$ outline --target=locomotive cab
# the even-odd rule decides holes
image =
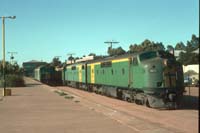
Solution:
[[[137,58],[138,60],[138,68],[134,67],[133,68],[133,69],[135,76],[138,71],[137,69],[140,69],[140,76],[134,78],[134,75],[133,77],[133,81],[138,82],[138,83],[132,86],[135,88],[139,88],[143,91],[147,98],[150,105],[151,106],[156,108],[157,107],[172,107],[176,106],[177,101],[179,97],[183,94],[184,89],[183,80],[183,71],[181,65],[175,60],[174,56],[169,53],[162,51],[150,51],[139,54]]]

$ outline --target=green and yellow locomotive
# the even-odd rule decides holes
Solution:
[[[143,104],[155,108],[175,108],[179,99],[182,95],[184,90],[183,77],[183,73],[182,66],[175,60],[174,56],[164,51],[149,51],[135,54],[130,54],[119,56],[113,57],[109,57],[101,59],[89,61],[67,65],[64,71],[65,75],[62,79],[69,85],[78,88],[84,88],[90,91],[93,91],[97,93],[137,103],[138,104]]]

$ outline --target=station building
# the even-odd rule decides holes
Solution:
[[[23,65],[24,74],[25,76],[32,77],[34,76],[34,69],[42,65],[46,65],[47,63],[42,61],[30,60],[32,61],[24,62],[23,61],[22,67]]]

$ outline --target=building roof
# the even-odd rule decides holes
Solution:
[[[195,53],[199,54],[199,48],[195,50],[191,53]]]
[[[87,57],[83,57],[80,59],[76,60],[76,62],[81,62],[90,60],[94,60],[94,56],[85,56]]]
[[[179,56],[181,52],[185,53],[187,51],[181,50],[174,50],[174,56],[177,57]]]
[[[34,60],[30,60],[32,61],[24,62],[23,61],[23,65],[25,62],[25,64],[28,63],[46,63],[46,62]]]

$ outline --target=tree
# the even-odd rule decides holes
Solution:
[[[54,66],[61,66],[61,62],[58,57],[54,57],[52,60],[51,65]]]
[[[130,54],[131,53],[139,52],[138,51],[138,47],[140,47],[136,44],[131,45],[133,44],[131,44],[129,47]]]
[[[145,39],[140,45],[134,44],[132,46],[132,43],[129,47],[129,52],[132,53],[145,51],[156,50],[163,50],[164,52],[165,48],[162,42],[154,42],[147,39]]]
[[[87,56],[94,56],[95,58],[96,54],[95,53],[91,53]]]
[[[130,53],[140,52],[143,51],[143,47],[141,45],[133,44],[135,45],[130,45],[129,47]]]
[[[186,52],[184,53],[180,53],[178,61],[185,65],[194,64],[199,64],[199,54],[193,53],[193,51],[197,49],[198,47],[199,49],[199,37],[197,37],[194,35],[193,34],[190,41],[187,41],[187,46],[185,48]]]
[[[197,49],[198,47],[199,49],[199,37],[197,37],[194,35],[193,34],[190,41],[187,41],[186,51],[189,52],[191,52]]]
[[[178,61],[182,63],[183,65],[198,64],[199,64],[199,58],[198,54],[192,53],[187,53],[189,52],[183,53],[182,51],[179,56],[179,57]]]
[[[69,60],[72,64],[73,63],[75,59],[72,55],[68,57],[68,62]]]
[[[176,44],[175,49],[176,50],[185,50],[186,48],[186,47],[183,42],[180,42]]]
[[[77,60],[81,58],[77,57],[74,59]]]
[[[167,45],[167,50],[168,52],[174,50],[174,47],[171,45]]]
[[[108,47],[108,51],[107,51],[110,56],[119,55],[125,54],[127,52],[123,49],[121,48],[123,47],[114,48]]]
[[[197,36],[193,34],[190,42],[191,42],[192,45],[195,49],[200,47],[198,46],[200,45],[199,42],[199,37],[195,37]]]
[[[68,60],[72,61],[73,59],[74,61],[74,57],[70,56],[69,55]]]
[[[18,74],[16,75],[22,74],[22,70],[17,63],[12,64],[6,61],[5,64],[6,62],[5,73],[8,74]],[[3,65],[1,60],[0,62],[0,75],[4,74],[3,73]]]
[[[146,39],[141,43],[141,46],[143,51],[147,51],[151,49],[150,48],[152,44],[152,42],[150,40]]]
[[[153,49],[150,50],[163,50],[164,52],[165,48],[162,42],[155,42],[157,43],[152,42],[153,44]]]
[[[123,49],[121,48],[123,47],[118,47],[116,50],[116,55],[121,55],[126,53],[127,52]]]

